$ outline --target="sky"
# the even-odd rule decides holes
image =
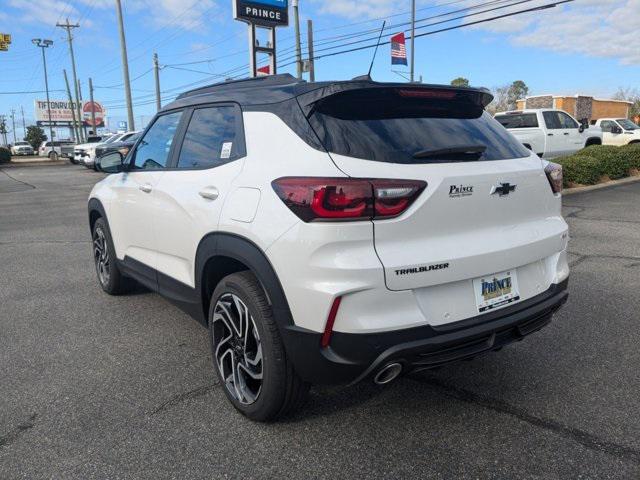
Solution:
[[[448,83],[459,75],[469,79],[472,85],[493,88],[523,79],[532,94],[578,94],[609,97],[621,88],[640,88],[640,0],[577,0],[551,8],[415,38],[416,75],[426,83]],[[77,69],[84,97],[88,99],[88,77],[93,78],[95,100],[105,104],[110,127],[115,130],[118,121],[126,119],[119,41],[114,0],[0,0],[0,32],[13,35],[9,52],[0,52],[0,114],[9,115],[14,108],[18,138],[22,132],[21,106],[28,126],[34,119],[34,99],[45,99],[41,51],[31,43],[31,38],[48,38],[55,43],[46,51],[51,99],[65,100],[63,69],[71,71],[66,32],[54,25],[66,19],[81,26],[73,31]],[[136,128],[143,127],[155,113],[152,53],[158,53],[163,105],[190,88],[248,74],[247,25],[232,19],[232,0],[122,0]],[[299,0],[304,57],[306,53],[307,18],[313,20],[317,56],[373,43],[383,20],[388,21],[383,40],[404,29],[410,18],[410,0]],[[417,0],[417,35],[550,3],[555,0]],[[374,50],[369,49],[316,59],[316,80],[348,79],[367,72]],[[381,46],[371,76],[378,81],[402,81],[408,69],[391,65],[389,45]],[[291,64],[294,46],[293,25],[277,29],[279,73],[295,73],[295,64]],[[507,7],[482,13],[496,7]]]

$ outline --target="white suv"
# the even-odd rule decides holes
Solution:
[[[567,257],[568,228],[561,215],[561,171],[522,146],[483,109],[493,99],[487,90],[444,86],[375,83],[369,80],[311,83],[281,75],[210,86],[185,93],[158,114],[126,157],[115,151],[101,158],[100,169],[112,173],[94,187],[88,204],[98,281],[108,294],[124,293],[132,278],[167,297],[209,328],[214,366],[232,405],[254,420],[270,420],[291,411],[302,402],[310,384],[351,384],[368,378],[382,385],[400,374],[427,369],[499,349],[545,326],[567,297],[568,270]]]

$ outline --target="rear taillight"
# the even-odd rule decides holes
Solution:
[[[403,180],[311,177],[283,177],[272,182],[273,188],[282,201],[300,218],[305,222],[320,221],[347,221],[392,218],[403,213],[426,187],[427,182],[416,180]]]
[[[561,193],[563,186],[563,173],[562,166],[555,163],[549,162],[545,169],[545,173],[552,189],[553,193]]]

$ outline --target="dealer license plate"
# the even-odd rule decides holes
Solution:
[[[518,285],[517,280],[516,269],[508,271],[487,275],[473,280],[473,285],[478,312],[486,312],[492,310],[501,308],[520,300]]]

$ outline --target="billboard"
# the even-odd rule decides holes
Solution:
[[[64,124],[66,123],[71,124],[73,121],[72,107],[77,113],[77,106],[76,102],[71,102],[64,100],[50,100],[51,116],[51,121]],[[106,111],[102,104],[94,101],[93,104],[88,101],[82,103],[83,123],[87,126],[94,127],[91,123],[91,110],[95,110],[96,123],[95,127],[99,127],[104,126],[104,119]],[[48,123],[49,118],[46,100],[34,100],[35,118],[38,123],[43,122]]]
[[[269,27],[284,26],[288,26],[288,0],[232,0],[234,9],[234,18],[245,22]]]

